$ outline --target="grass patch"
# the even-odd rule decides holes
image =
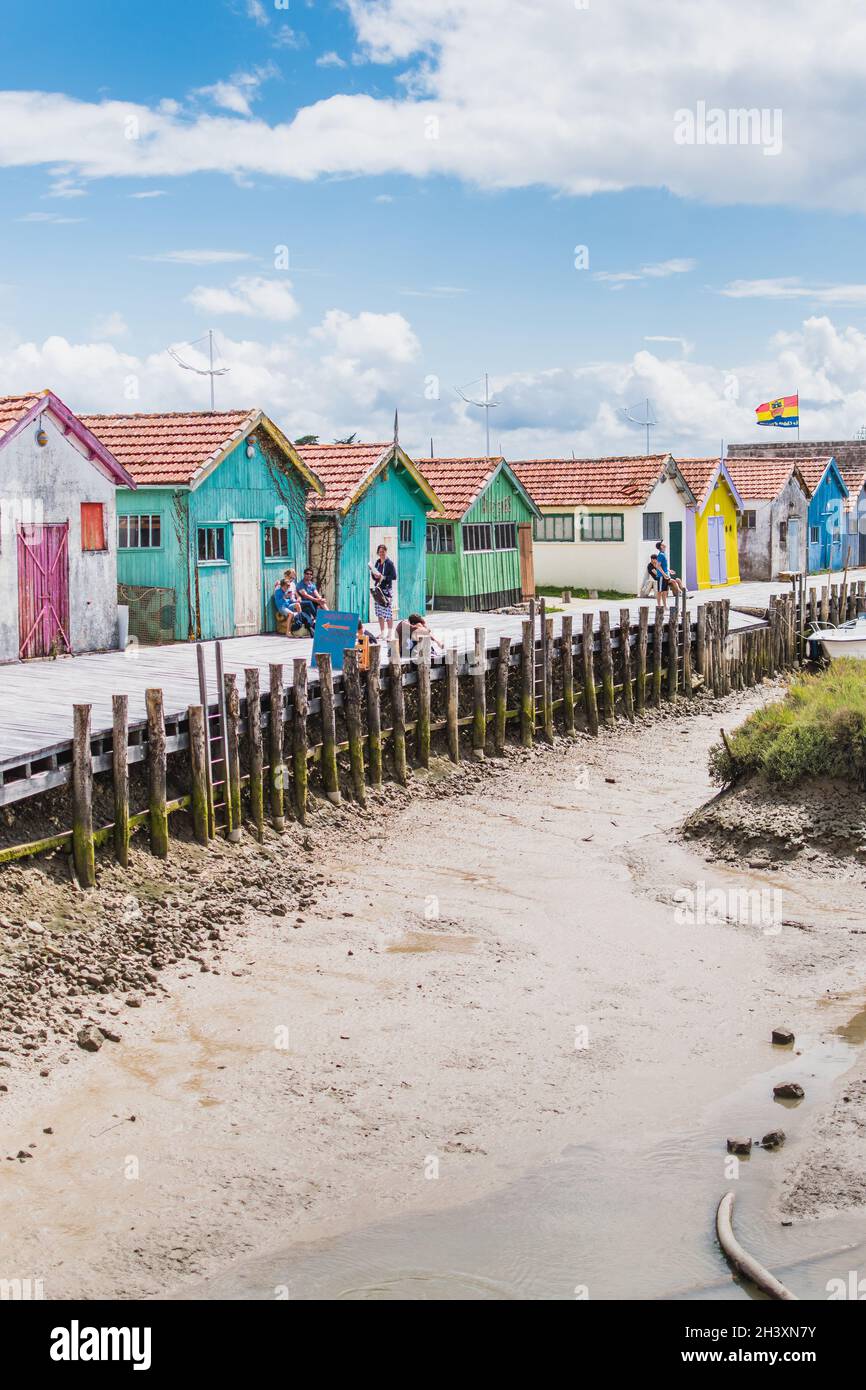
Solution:
[[[557,586],[549,585],[536,586],[536,594],[540,596],[561,598],[562,593],[569,588],[573,598],[582,599],[590,599],[590,589],[561,585]],[[599,589],[597,593],[598,598],[607,600],[635,598],[635,594],[629,595],[618,591]]]
[[[855,659],[836,661],[819,674],[804,676],[791,686],[783,700],[753,713],[727,741],[712,746],[709,756],[710,774],[715,782],[728,785],[744,774],[760,772],[771,782],[791,786],[808,779],[823,777],[840,778],[866,789],[866,662]]]

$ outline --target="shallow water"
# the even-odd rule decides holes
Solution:
[[[742,1244],[803,1299],[826,1299],[828,1279],[846,1277],[866,1261],[866,1214],[787,1226],[767,1215],[786,1152],[755,1149],[732,1181],[724,1141],[731,1134],[759,1137],[772,1128],[785,1128],[789,1154],[801,1124],[802,1105],[774,1102],[771,1085],[789,1072],[803,1080],[810,1110],[829,1099],[831,1082],[849,1068],[865,1036],[863,1007],[828,1037],[797,1039],[798,1056],[789,1049],[768,1047],[767,1068],[695,1117],[694,1127],[686,1135],[657,1132],[597,1134],[591,1143],[568,1148],[557,1162],[528,1173],[497,1193],[458,1208],[383,1222],[336,1238],[261,1256],[234,1266],[216,1279],[186,1292],[185,1297],[237,1299],[457,1300],[594,1299],[741,1299],[761,1296],[733,1278],[714,1238],[714,1213],[720,1196],[731,1187],[736,1191],[735,1230]]]

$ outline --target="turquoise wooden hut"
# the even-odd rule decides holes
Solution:
[[[324,494],[309,493],[307,503],[309,518],[309,560],[321,590],[330,607],[358,614],[365,621],[374,618],[368,564],[375,559],[378,546],[385,543],[399,575],[393,591],[395,616],[405,616],[412,611],[425,612],[425,561],[427,512],[441,510],[438,497],[421,471],[395,440],[391,443],[365,443],[298,446],[298,452],[310,472],[324,484]]]
[[[847,562],[848,543],[847,532],[847,507],[849,492],[835,457],[798,457],[797,463],[812,494],[808,510],[808,527],[807,560],[809,572],[842,569]]]
[[[136,492],[120,487],[117,499],[118,602],[129,605],[130,633],[144,643],[243,636],[275,630],[272,591],[286,567],[302,568],[307,550],[306,496],[324,489],[293,445],[260,409],[241,411],[87,416],[86,425],[122,463],[137,485]]]
[[[540,509],[502,456],[495,458],[434,458],[422,460],[421,468],[442,503],[443,519],[431,512],[427,527],[427,600],[430,608],[451,611],[486,611],[515,603],[535,594],[532,523],[541,517]]]

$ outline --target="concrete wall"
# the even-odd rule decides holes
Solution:
[[[780,524],[794,518],[799,519],[800,533],[797,567],[802,570],[806,568],[808,513],[808,500],[797,482],[792,477],[775,500],[744,498],[744,510],[756,512],[754,529],[739,528],[738,545],[740,564],[740,576],[743,581],[765,581],[777,578],[780,572],[789,568],[787,544],[780,541]]]
[[[70,641],[75,652],[111,649],[116,645],[117,629],[115,484],[85,457],[73,436],[64,436],[62,427],[47,410],[0,450],[0,662],[19,659],[17,530],[19,522],[69,523]],[[102,502],[105,509],[106,552],[81,552],[81,502]],[[36,434],[41,425],[48,437],[45,446],[36,444]]]

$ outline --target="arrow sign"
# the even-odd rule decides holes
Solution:
[[[315,627],[311,667],[317,666],[317,654],[322,653],[330,654],[333,670],[341,670],[343,665],[343,654],[345,649],[355,644],[358,623],[359,619],[357,614],[320,610]]]

